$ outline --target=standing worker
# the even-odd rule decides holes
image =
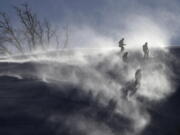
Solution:
[[[124,44],[124,38],[122,38],[119,42],[119,47],[121,48],[121,52],[125,51],[124,50],[124,46],[127,44]]]
[[[143,46],[144,58],[146,58],[144,59],[149,58],[149,52],[148,43],[146,42]]]

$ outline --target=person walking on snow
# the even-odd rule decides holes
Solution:
[[[122,38],[119,42],[119,47],[121,48],[121,52],[125,51],[124,50],[124,46],[127,44],[124,44],[124,38]]]
[[[149,58],[149,52],[148,43],[146,42],[143,46],[144,58],[146,58],[144,59]]]

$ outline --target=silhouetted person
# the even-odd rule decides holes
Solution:
[[[129,96],[131,96],[135,94],[140,87],[141,84],[140,83],[142,76],[141,69],[137,69],[139,70],[136,70],[135,75],[134,87],[133,91],[130,92]]]
[[[142,76],[141,69],[137,69],[139,70],[136,70],[135,75],[135,82],[136,84],[140,84],[140,83]]]
[[[144,58],[146,58],[144,59],[149,58],[149,52],[148,43],[146,42],[143,46]]]
[[[133,95],[132,92],[136,90],[133,89],[135,89],[135,85],[134,81],[130,80],[132,81],[129,81],[126,83],[124,88],[122,89],[124,97],[127,98],[130,96],[128,95]]]
[[[125,88],[123,88],[123,91],[126,98],[130,97],[128,96],[133,96],[137,91],[140,87],[141,83],[140,83],[142,76],[141,69],[137,69],[139,70],[136,70],[135,75],[135,80],[134,80],[127,82]]]
[[[122,57],[122,60],[125,62],[129,61],[128,60],[128,52],[125,52]]]
[[[124,50],[124,46],[127,44],[124,44],[124,38],[122,38],[119,42],[119,47],[121,48],[121,52],[125,51]]]

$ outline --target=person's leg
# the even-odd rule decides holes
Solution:
[[[122,53],[124,51],[124,47],[122,45],[121,50]]]

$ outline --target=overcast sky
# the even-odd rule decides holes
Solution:
[[[0,0],[0,10],[8,12],[12,17],[14,12],[11,7],[14,5],[18,5],[25,2],[29,3],[30,6],[39,16],[47,18],[55,24],[62,25],[67,24],[72,27],[72,34],[78,35],[78,34],[83,32],[84,34],[79,36],[78,38],[87,38],[78,44],[89,42],[88,39],[94,40],[93,44],[94,43],[107,43],[111,44],[118,41],[121,37],[125,37],[125,38],[129,44],[141,44],[146,41],[155,46],[158,46],[163,44],[170,45],[180,45],[180,2],[177,0]],[[76,38],[78,36],[71,37]],[[77,30],[79,32],[74,32]]]

